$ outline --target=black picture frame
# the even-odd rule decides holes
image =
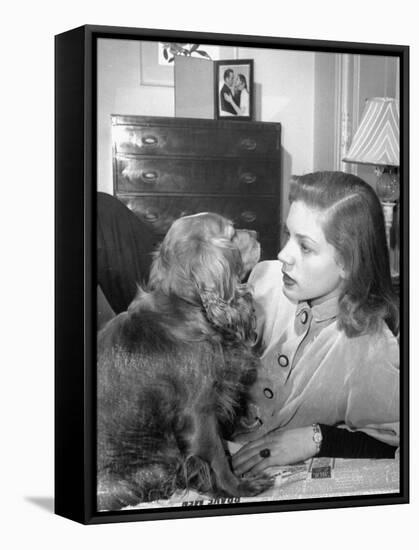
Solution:
[[[55,288],[55,513],[83,524],[90,524],[303,510],[409,503],[409,204],[409,46],[250,36],[198,33],[194,32],[112,27],[86,25],[55,36]],[[102,38],[152,41],[172,41],[233,46],[344,54],[395,56],[400,59],[400,91],[401,149],[400,172],[401,189],[400,200],[400,299],[401,307],[400,358],[402,367],[400,371],[401,411],[400,483],[398,492],[324,498],[306,498],[270,502],[236,503],[221,500],[209,507],[187,501],[182,507],[102,512],[96,509],[96,292],[96,258],[97,122],[97,41]]]
[[[254,95],[253,76],[253,71],[254,63],[253,59],[234,59],[230,60],[219,60],[214,62],[215,78],[214,77],[215,88],[214,92],[215,104],[215,114],[217,119],[240,120],[253,120],[253,114]],[[224,87],[228,87],[225,80],[227,74],[231,74],[232,82],[231,84],[233,92],[225,94],[231,98],[231,102],[222,97]]]

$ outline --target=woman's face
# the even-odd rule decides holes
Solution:
[[[331,297],[339,294],[344,278],[344,268],[336,261],[337,251],[331,244],[327,242],[320,222],[322,214],[318,211],[310,208],[300,201],[291,204],[286,224],[288,236],[288,241],[278,255],[278,259],[282,262],[283,282],[283,292],[291,301],[309,301],[313,304],[320,303]]]
[[[244,89],[244,85],[243,81],[239,78],[237,78],[236,83],[236,88],[241,91],[242,90]]]

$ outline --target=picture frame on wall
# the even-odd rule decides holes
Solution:
[[[240,60],[220,60],[215,62],[215,112],[218,119],[229,119],[252,120],[253,116],[253,105],[254,101],[253,94],[253,59],[242,59]]]
[[[409,46],[229,35],[87,25],[55,36],[56,135],[55,140],[56,323],[55,342],[55,513],[84,524],[92,524],[407,503],[409,499],[409,255],[408,251],[409,145]],[[385,291],[387,317],[374,318],[368,327],[361,315],[350,325],[350,314],[343,319],[337,297],[342,296],[344,252],[320,275],[312,269],[305,284],[316,289],[336,274],[327,312],[318,295],[299,295],[302,278],[287,255],[300,254],[310,266],[313,230],[319,229],[313,211],[297,193],[300,185],[306,191],[313,183],[331,188],[337,183],[367,194],[375,225],[368,233],[380,251],[380,284]],[[212,61],[214,109],[187,116],[175,116],[175,84],[162,73],[144,82],[144,67],[156,59],[159,43],[171,42],[216,47],[224,58]],[[383,80],[393,123],[385,124],[396,155],[375,161],[399,188],[390,198],[382,196],[373,163],[360,162],[353,152],[371,92],[380,97]],[[229,77],[231,95],[244,74],[249,95],[248,109],[236,115],[221,108],[225,76]],[[362,256],[363,239],[351,234],[353,257]],[[307,454],[297,457],[292,443],[303,438]],[[340,245],[321,227],[325,248]],[[347,227],[361,227],[353,209]],[[315,347],[321,340],[325,357]]]
[[[173,65],[160,61],[161,57],[161,47],[163,43],[152,41],[148,42],[144,41],[139,44],[140,50],[140,61],[139,65],[140,71],[140,84],[148,86],[163,86],[174,87],[174,72]]]
[[[174,87],[174,60],[179,55],[183,57],[193,57],[199,59],[217,60],[220,55],[220,50],[219,46],[209,45],[202,46],[198,44],[184,43],[176,43],[149,41],[142,41],[139,45],[140,49],[140,84],[147,86],[163,86]],[[234,47],[229,48],[225,47],[223,52],[233,57],[237,54]]]

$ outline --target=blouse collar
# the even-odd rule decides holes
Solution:
[[[296,313],[297,318],[304,311],[311,311],[313,318],[316,322],[320,322],[336,318],[339,312],[339,301],[337,296],[334,296],[323,302],[319,304],[315,305],[311,307],[306,301],[298,303]]]

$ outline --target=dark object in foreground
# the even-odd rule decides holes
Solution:
[[[200,214],[178,219],[171,227],[154,259],[147,291],[141,290],[127,311],[112,319],[98,335],[98,510],[113,510],[142,502],[169,498],[177,488],[191,488],[216,496],[252,496],[270,487],[273,481],[265,476],[244,479],[236,477],[230,466],[223,437],[234,431],[236,417],[245,413],[247,390],[257,377],[258,360],[252,349],[254,338],[254,316],[251,295],[240,281],[247,260],[240,253],[240,243],[230,222],[217,214]],[[252,247],[246,242],[247,250],[254,256],[259,247],[253,236]]]
[[[147,284],[152,259],[152,252],[159,240],[147,224],[143,222],[120,201],[113,196],[106,193],[98,192],[97,197],[97,282],[113,311],[118,314],[125,311],[135,296],[138,282]]]

